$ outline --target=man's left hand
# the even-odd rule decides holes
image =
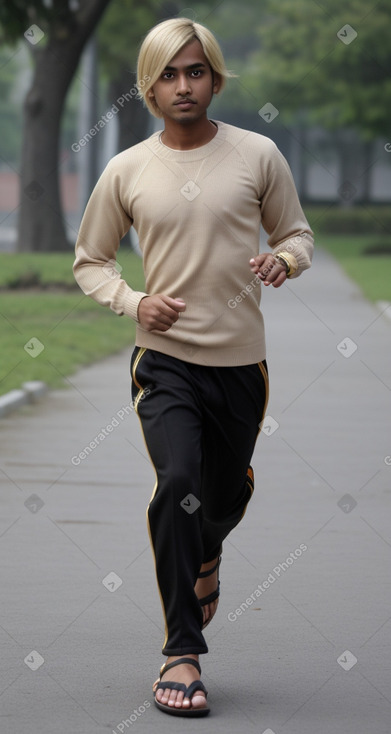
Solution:
[[[256,274],[259,278],[266,286],[270,284],[277,288],[281,286],[287,278],[285,266],[280,262],[278,262],[272,254],[263,253],[250,260],[250,265],[252,272]]]

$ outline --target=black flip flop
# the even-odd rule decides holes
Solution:
[[[161,681],[161,676],[171,668],[185,663],[193,665],[201,675],[201,669],[199,664],[195,659],[185,657],[163,665],[160,671],[160,676],[158,684],[152,688],[155,695],[158,689],[167,689],[183,691],[185,697],[191,699],[197,691],[202,691],[207,697],[208,693],[202,681],[194,681],[188,687],[183,683],[167,681]],[[158,702],[154,696],[155,705],[161,710],[168,714],[185,717],[199,717],[209,715],[210,709],[206,707],[198,708],[187,708],[171,706]]]

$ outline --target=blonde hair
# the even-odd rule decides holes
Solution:
[[[177,53],[186,45],[196,39],[200,42],[206,57],[214,73],[219,75],[221,79],[220,91],[224,87],[226,79],[235,75],[227,70],[221,49],[213,33],[204,26],[187,18],[182,17],[166,20],[153,27],[146,36],[140,48],[137,65],[138,94],[139,98],[143,99],[150,112],[156,117],[163,117],[154,99],[147,95],[165,68]]]

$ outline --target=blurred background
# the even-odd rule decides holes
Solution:
[[[0,7],[0,108],[0,312],[3,324],[0,354],[0,394],[20,385],[23,379],[41,379],[55,386],[78,367],[126,346],[133,337],[133,324],[115,317],[82,295],[72,276],[73,250],[82,213],[95,182],[109,159],[118,152],[139,142],[161,126],[136,98],[136,61],[140,42],[153,24],[170,17],[185,16],[207,25],[220,41],[228,67],[238,75],[213,102],[209,116],[272,137],[289,162],[305,212],[316,235],[317,245],[328,249],[360,287],[366,297],[386,308],[391,300],[391,134],[391,47],[389,34],[391,1],[341,0],[249,0],[200,3],[118,0],[19,0]],[[136,235],[130,232],[123,241],[118,259],[125,278],[138,290],[144,286]],[[25,345],[34,336],[44,346],[40,359],[32,359]]]

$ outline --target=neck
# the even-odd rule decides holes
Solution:
[[[201,120],[181,124],[166,118],[164,130],[161,135],[162,142],[168,147],[179,150],[189,150],[197,148],[210,142],[217,133],[217,126],[205,117]]]

